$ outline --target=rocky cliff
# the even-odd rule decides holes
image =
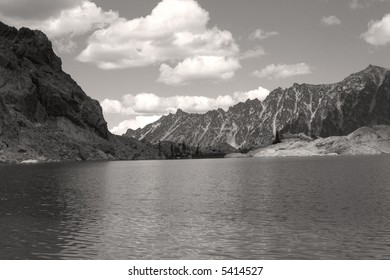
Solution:
[[[158,158],[158,152],[152,145],[129,138],[114,136],[109,132],[98,101],[90,99],[70,76],[62,71],[62,61],[53,51],[51,43],[43,32],[23,28],[18,30],[0,22],[0,162],[20,162],[24,160],[38,158],[43,161],[48,160],[81,160],[104,159],[139,159]]]
[[[221,109],[208,112],[204,114],[189,114],[179,110],[174,114],[164,116],[159,120],[141,129],[129,132],[129,135],[155,143],[159,141],[185,142],[193,146],[211,146],[220,143],[227,143],[236,148],[245,148],[270,144],[274,138],[276,131],[283,133],[305,133],[312,136],[326,137],[336,135],[347,135],[361,126],[383,124],[390,124],[390,70],[371,65],[363,71],[351,75],[339,83],[322,85],[296,84],[286,89],[279,88],[271,92],[267,98],[262,102],[256,99],[237,104],[226,111]]]

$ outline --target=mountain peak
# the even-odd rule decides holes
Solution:
[[[390,78],[386,69],[375,65],[370,65],[367,69],[351,75],[339,83],[315,85],[295,83],[292,87],[286,89],[278,88],[272,91],[263,102],[256,99],[238,103],[230,108],[225,114],[218,114],[216,110],[210,111],[204,114],[192,114],[187,118],[176,119],[168,118],[160,121],[158,126],[153,129],[148,128],[136,132],[136,138],[141,138],[156,143],[162,139],[180,143],[184,138],[187,143],[203,147],[212,146],[218,143],[227,143],[237,148],[269,144],[274,140],[274,131],[279,131],[283,134],[287,133],[294,134],[304,133],[308,135],[323,137],[341,135],[346,135],[362,126],[376,124],[390,124],[390,105],[388,101]]]
[[[25,58],[32,62],[36,66],[43,65],[47,65],[52,69],[56,71],[62,71],[62,60],[53,52],[52,44],[46,35],[42,32],[38,30],[33,30],[23,27],[18,30],[5,24],[0,21],[0,32],[1,40],[0,44],[9,47],[7,48],[2,48],[3,50],[2,56],[7,58],[10,61],[18,60],[22,62]]]
[[[358,73],[384,73],[390,70],[383,67],[370,64],[370,65],[363,70]]]
[[[380,69],[383,70],[381,69],[385,70],[385,68],[384,67],[376,66],[378,65],[369,64],[367,68],[365,69],[378,69],[376,70]]]
[[[177,115],[181,115],[188,114],[188,113],[183,111],[182,109],[178,108],[176,112]]]

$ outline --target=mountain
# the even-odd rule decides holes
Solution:
[[[110,159],[141,159],[158,158],[158,152],[152,145],[130,138],[115,136],[108,131],[99,102],[90,98],[85,93],[69,75],[62,71],[62,61],[54,52],[51,43],[44,33],[26,28],[17,29],[6,25],[0,22],[0,162],[19,162],[30,159],[38,159],[42,161],[57,160],[87,160]]]
[[[256,99],[237,104],[226,111],[221,109],[210,111],[204,114],[191,114],[178,110],[176,114],[170,114],[143,128],[128,133],[128,135],[155,143],[159,141],[185,142],[190,145],[203,147],[216,145],[220,143],[227,143],[236,148],[246,148],[266,145],[272,143],[276,131],[283,133],[303,133],[316,137],[325,137],[337,135],[347,135],[360,127],[381,124],[390,124],[390,71],[380,67],[372,65],[360,72],[351,75],[339,83],[319,85],[295,84],[291,87],[286,89],[278,88],[271,92],[263,102]]]

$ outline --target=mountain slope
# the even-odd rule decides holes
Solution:
[[[99,102],[87,96],[72,78],[62,71],[62,63],[60,58],[53,52],[52,45],[44,33],[24,28],[18,30],[0,22],[0,162],[19,162],[24,160],[38,157],[42,160],[69,160],[110,159],[157,158],[158,151],[150,145],[131,139],[114,136],[108,131]]]
[[[155,143],[160,140],[177,142],[186,141],[189,145],[205,147],[225,142],[237,148],[243,148],[271,143],[277,130],[283,133],[305,133],[309,135],[325,137],[335,135],[347,135],[361,126],[383,124],[390,124],[390,70],[371,65],[363,71],[351,75],[339,83],[323,85],[294,84],[291,88],[283,89],[279,88],[271,92],[267,98],[262,102],[256,99],[237,104],[226,111],[220,109],[201,114],[189,114],[180,110],[175,114],[164,116],[156,122],[136,131],[129,131],[127,135]]]

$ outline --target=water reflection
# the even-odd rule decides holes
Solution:
[[[293,159],[238,159],[216,160],[72,163],[30,166],[0,166],[0,220],[1,224],[0,243],[1,248],[0,259],[10,259],[72,258],[79,259],[191,259],[333,259],[390,258],[390,223],[387,218],[390,213],[390,176],[386,171],[390,164],[390,157],[385,156],[369,157],[348,157]]]
[[[4,258],[13,259],[58,258],[65,257],[73,252],[81,253],[84,247],[90,247],[91,244],[100,242],[100,221],[105,209],[105,192],[103,186],[108,184],[105,179],[105,168],[95,173],[94,167],[80,165],[76,169],[70,164],[62,164],[60,165],[13,166],[1,166],[0,206],[1,220],[1,235],[0,242],[2,249],[0,256]],[[90,256],[95,255],[94,251],[89,253]],[[90,231],[91,227],[95,231]]]

